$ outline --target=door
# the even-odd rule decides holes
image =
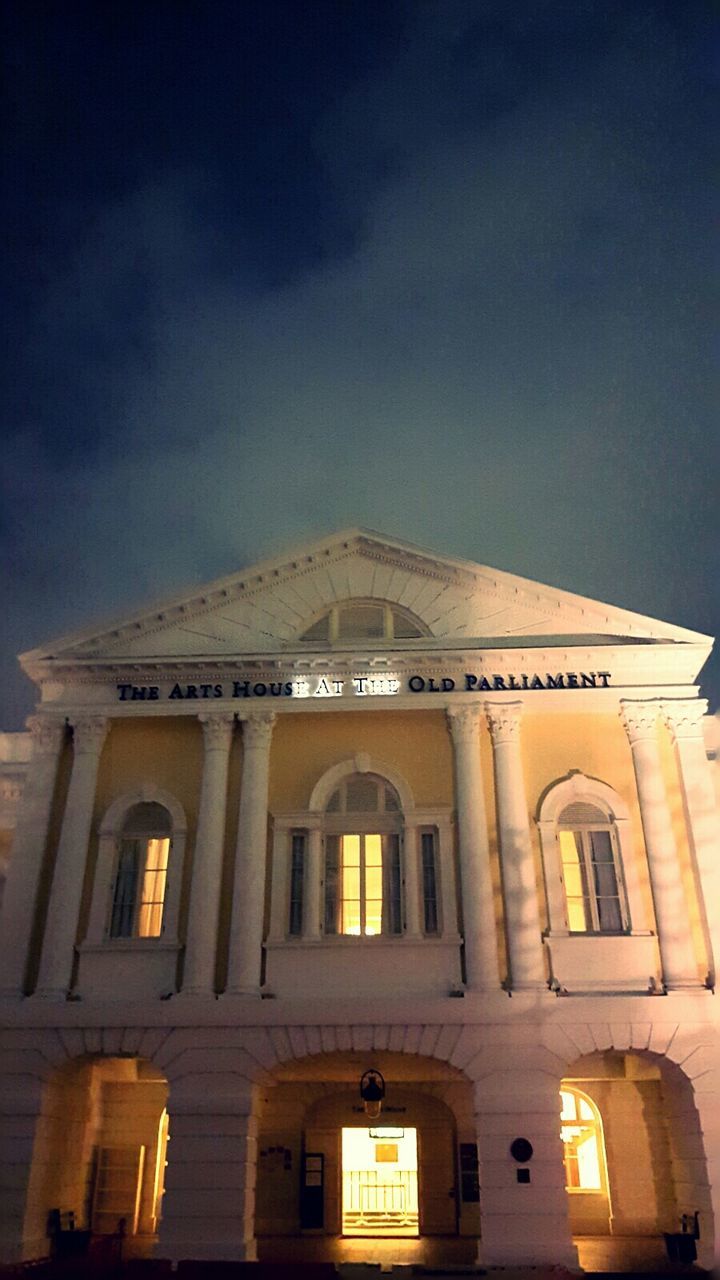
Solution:
[[[423,1126],[419,1132],[419,1180],[420,1234],[425,1235],[453,1235],[457,1233],[457,1187],[455,1153],[455,1138],[452,1124],[432,1126]]]

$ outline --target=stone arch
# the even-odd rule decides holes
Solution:
[[[296,1189],[298,1163],[306,1150],[323,1156],[323,1211],[325,1232],[335,1236],[346,1230],[342,1206],[346,1179],[341,1154],[345,1129],[398,1126],[417,1132],[418,1150],[419,1215],[414,1230],[422,1235],[454,1235],[458,1228],[456,1204],[468,1242],[468,1262],[474,1257],[474,1238],[479,1232],[479,1205],[469,1199],[454,1200],[458,1141],[475,1148],[475,1124],[472,1083],[465,1073],[445,1058],[406,1047],[388,1048],[389,1037],[376,1027],[348,1028],[347,1048],[305,1053],[301,1049],[315,1047],[298,1039],[270,1074],[269,1088],[263,1089],[259,1113],[257,1234],[297,1234],[300,1230],[301,1208]],[[362,1073],[370,1067],[380,1070],[386,1080],[386,1099],[379,1118],[366,1117],[358,1089]]]
[[[656,1237],[657,1260],[664,1256],[661,1233],[680,1229],[680,1215],[700,1213],[699,1262],[710,1267],[715,1261],[718,1188],[711,1185],[706,1116],[715,1111],[717,1082],[713,1063],[714,1045],[690,1045],[688,1035],[661,1026],[658,1034],[670,1042],[654,1049],[655,1028],[651,1024],[616,1026],[592,1026],[593,1047],[566,1062],[562,1079],[583,1089],[601,1112],[605,1138],[613,1236]]]
[[[119,842],[126,816],[138,804],[154,803],[163,807],[171,816],[172,841],[165,892],[165,904],[163,912],[163,942],[170,944],[177,943],[180,908],[180,898],[187,832],[187,818],[183,807],[173,794],[152,784],[145,784],[133,791],[125,793],[113,800],[100,821],[98,849],[86,939],[87,943],[97,947],[104,943],[108,926],[109,905],[116,874]]]
[[[13,1204],[6,1203],[0,1211],[0,1222],[7,1211],[10,1220],[0,1227],[1,1249],[13,1251],[7,1260],[46,1257],[50,1249],[48,1233],[50,1211],[73,1215],[76,1228],[103,1235],[116,1231],[119,1218],[125,1216],[133,1253],[149,1256],[155,1243],[167,1131],[166,1108],[168,1088],[164,1073],[127,1043],[123,1028],[108,1033],[92,1029],[34,1033],[34,1049],[26,1048],[27,1075],[14,1077],[11,1094],[16,1109],[21,1100],[22,1132],[15,1129],[6,1158],[17,1166]],[[114,1197],[118,1185],[125,1185],[112,1151],[126,1153],[128,1176],[136,1176],[135,1188],[119,1206]],[[21,1229],[20,1237],[13,1240],[9,1225],[14,1218],[14,1233]],[[101,1188],[106,1183],[110,1201]],[[24,1163],[24,1177],[18,1176]]]
[[[406,817],[415,811],[415,803],[413,793],[407,781],[393,766],[362,752],[331,767],[315,782],[309,801],[309,810],[314,813],[323,813],[334,791],[342,780],[356,773],[371,773],[380,776],[393,786],[398,795],[403,813]]]

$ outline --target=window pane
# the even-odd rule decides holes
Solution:
[[[342,906],[342,933],[348,935],[359,935],[361,932],[361,913],[359,900],[350,900],[344,899]]]
[[[365,836],[365,858],[367,866],[382,867],[382,837],[378,834],[369,834]]]
[[[289,933],[294,936],[302,935],[303,890],[306,837],[304,832],[296,832],[292,835],[291,858],[290,894]]]
[[[359,868],[360,862],[360,836],[356,834],[348,834],[341,837],[342,847],[342,855],[343,867],[355,866]]]
[[[151,838],[146,843],[145,862],[141,893],[137,933],[141,937],[159,937],[162,929],[162,917],[170,840],[166,838],[159,839]]]
[[[387,837],[385,844],[386,854],[388,917],[386,926],[391,934],[402,934],[402,912],[400,846],[400,837],[396,834],[392,834]]]
[[[342,864],[341,871],[341,932],[345,934],[360,934],[362,926],[361,894],[360,843],[360,835],[348,834],[340,838]]]
[[[563,1090],[560,1095],[561,1099],[561,1120],[572,1120],[576,1119],[576,1102],[575,1095],[567,1091]]]
[[[326,811],[329,812],[336,812],[340,811],[341,803],[341,792],[339,788],[332,795],[328,803]]]
[[[436,874],[435,849],[435,837],[434,832],[421,832],[422,883],[423,887],[424,930],[425,934],[434,934],[438,932],[437,881]]]
[[[585,1190],[601,1190],[600,1168],[597,1138],[595,1132],[586,1132],[578,1141],[576,1147],[578,1170],[578,1185]]]
[[[374,779],[361,776],[355,776],[348,779],[346,786],[346,812],[376,812],[378,808],[378,784]]]
[[[120,849],[114,892],[110,926],[110,937],[131,937],[133,933],[138,876],[141,853],[141,842],[136,840],[123,840]]]
[[[335,836],[327,836],[325,843],[325,908],[324,929],[326,934],[336,934],[338,930],[338,885],[339,863],[339,838]]]
[[[422,636],[422,632],[416,624],[401,613],[393,609],[392,611],[393,625],[393,630],[395,638],[414,638]]]
[[[571,932],[586,932],[593,928],[585,866],[582,854],[582,837],[580,833],[565,830],[558,833],[562,864],[562,870],[566,899],[568,927]]]
[[[383,886],[382,841],[380,834],[369,834],[364,837],[365,909],[365,935],[379,935],[382,931]]]
[[[313,624],[299,637],[301,641],[324,640],[329,640],[329,614],[327,614]]]
[[[376,605],[350,604],[345,606],[341,606],[339,612],[339,638],[382,638],[384,634],[384,607]]]

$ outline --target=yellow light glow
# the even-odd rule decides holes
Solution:
[[[143,937],[159,937],[162,929],[162,920],[168,859],[170,842],[168,838],[152,838],[147,841],[145,864],[141,892],[141,900],[138,918],[138,936]]]

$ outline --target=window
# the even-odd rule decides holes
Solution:
[[[299,640],[306,642],[316,641],[330,643],[348,640],[384,640],[420,638],[428,634],[426,628],[408,612],[394,605],[376,601],[363,601],[351,600],[333,606],[300,635]]]
[[[170,814],[162,805],[150,802],[135,805],[127,812],[119,840],[118,858],[112,898],[109,932],[110,938],[156,938],[162,934],[165,896],[172,828]]]
[[[368,774],[358,774],[346,778],[330,797],[326,808],[325,845],[324,929],[326,934],[364,936],[402,933],[401,811],[398,798],[393,788],[381,778]]]
[[[571,933],[622,933],[629,928],[629,918],[622,880],[614,825],[601,810],[587,803],[577,802],[566,807],[558,817],[558,835],[568,928]]]
[[[587,1096],[576,1089],[566,1086],[561,1091],[561,1136],[563,1144],[567,1190],[571,1192],[593,1192],[604,1193],[606,1183],[604,1149],[601,1120],[597,1107]]]
[[[435,828],[420,830],[420,841],[423,905],[423,930],[426,935],[433,935],[439,933],[439,920],[437,870],[437,833]]]
[[[301,936],[303,926],[303,895],[306,849],[306,833],[302,831],[294,831],[291,838],[291,864],[289,912],[289,922],[288,931],[291,936]]]

